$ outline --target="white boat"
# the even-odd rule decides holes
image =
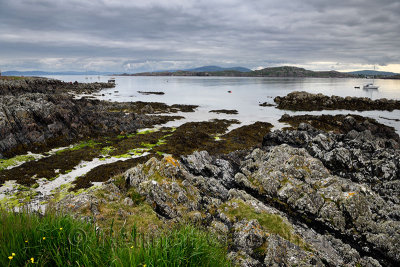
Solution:
[[[363,86],[363,89],[377,89],[380,87],[374,84],[374,77],[373,75],[373,79],[372,83],[369,83]],[[375,70],[375,65],[374,67],[374,72]]]
[[[364,84],[363,89],[377,89],[380,87],[376,85],[373,84],[375,83],[370,83],[365,85]]]

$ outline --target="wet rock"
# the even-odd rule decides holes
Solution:
[[[146,113],[152,113],[150,104],[138,103],[118,103],[102,101],[87,98],[75,99],[71,93],[93,92],[112,85],[99,83],[88,84],[74,83],[65,83],[55,80],[37,79],[13,80],[0,80],[0,153],[7,157],[13,156],[31,151],[40,153],[55,147],[65,146],[85,138],[96,137],[100,135],[116,135],[122,132],[134,133],[138,128],[147,127],[173,120],[179,117],[138,115],[142,106],[148,107]],[[172,109],[176,111],[193,108],[193,107],[177,106]],[[165,110],[169,111],[169,105],[158,103]]]
[[[85,93],[85,94],[92,93],[99,91],[103,88],[111,88],[115,86],[114,84],[106,83],[101,83],[97,82],[93,83],[76,83],[63,82],[59,80],[45,78],[31,77],[26,77],[22,79],[13,80],[1,79],[0,82],[0,95],[18,95],[30,93],[42,93],[46,94],[63,93],[71,92],[80,94]]]
[[[278,96],[274,100],[277,104],[279,109],[310,111],[319,110],[337,110],[341,109],[362,111],[369,110],[387,110],[391,111],[395,109],[400,109],[400,101],[396,100],[380,99],[374,100],[364,97],[347,97],[331,96],[331,97],[321,94],[314,94],[302,91],[290,92],[287,96],[282,97]]]
[[[238,112],[237,110],[230,110],[223,109],[219,110],[212,110],[208,112],[213,113],[222,114],[220,113],[227,114],[231,114],[235,115],[239,113]]]
[[[154,110],[151,105],[147,104],[149,105],[147,105],[141,109],[141,113],[146,114],[151,113],[149,114],[154,113]]]

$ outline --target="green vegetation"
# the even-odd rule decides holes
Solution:
[[[221,208],[227,216],[231,219],[235,218],[239,220],[246,219],[248,220],[257,219],[260,224],[263,228],[271,233],[276,234],[289,241],[303,248],[308,249],[307,245],[301,238],[301,237],[294,233],[294,231],[291,225],[283,220],[283,219],[280,215],[263,212],[258,212],[251,206],[247,204],[242,200],[238,199],[233,199],[222,205]]]
[[[10,169],[4,169],[0,171],[0,184],[13,178],[20,184],[31,186],[35,183],[35,178],[44,178],[51,180],[74,169],[82,161],[91,162],[95,157],[104,160],[109,157],[124,158],[125,161],[116,162],[99,166],[94,168],[76,180],[73,190],[90,187],[93,182],[103,182],[116,175],[120,174],[153,156],[160,157],[165,154],[169,154],[177,158],[181,156],[190,154],[197,150],[206,150],[212,155],[228,153],[237,150],[248,149],[258,144],[265,134],[269,132],[272,124],[259,122],[243,126],[226,133],[229,126],[239,121],[233,120],[212,120],[214,121],[186,123],[177,128],[165,128],[144,130],[134,134],[100,137],[83,141],[69,148],[64,149],[46,157],[25,162],[20,166]],[[132,155],[139,156],[144,159],[132,158]],[[146,151],[149,155],[142,157]]]
[[[110,154],[114,149],[115,151],[115,148],[111,146],[105,146],[107,147],[103,147],[101,151],[102,156],[103,155],[107,155]]]
[[[89,141],[85,141],[78,143],[79,144],[73,146],[73,147],[69,149],[72,150],[78,150],[86,147],[90,147],[92,148],[101,143],[96,142],[93,140],[87,140]]]
[[[79,219],[75,219],[70,215],[62,214],[49,211],[43,216],[25,211],[17,213],[1,210],[0,224],[1,230],[0,235],[0,266],[27,266],[33,264],[40,266],[163,266],[231,266],[226,257],[226,248],[217,241],[214,237],[207,233],[191,226],[182,226],[157,235],[143,234],[138,233],[136,227],[130,229],[122,228],[118,231],[113,231],[113,224],[109,229],[108,233],[101,229],[96,230],[95,225]]]
[[[35,197],[38,193],[34,190],[32,190],[28,187],[18,185],[16,189],[18,189],[11,195],[9,195],[1,199],[0,200],[0,208],[7,208],[12,209],[17,207],[21,207],[25,205],[31,201],[33,197]]]
[[[21,156],[16,156],[12,158],[8,159],[0,159],[0,171],[7,168],[11,166],[14,166],[24,162],[30,161],[35,159],[35,157],[31,155],[19,155]]]

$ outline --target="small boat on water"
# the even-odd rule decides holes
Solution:
[[[363,89],[377,89],[380,87],[376,85],[373,84],[375,83],[370,83],[365,85],[364,84]]]
[[[377,89],[380,87],[374,84],[374,75],[373,78],[372,83],[369,83],[363,86],[363,89]],[[374,67],[374,72],[375,70],[375,65]]]
[[[112,83],[115,84],[115,78],[110,78],[109,80],[108,78],[108,83]]]

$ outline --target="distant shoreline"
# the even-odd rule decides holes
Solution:
[[[267,68],[247,72],[243,72],[235,70],[209,71],[187,71],[183,70],[173,71],[151,72],[146,72],[131,74],[127,73],[121,74],[115,74],[115,76],[163,76],[167,77],[176,76],[182,77],[186,76],[193,77],[272,77],[276,78],[280,77],[295,78],[355,78],[400,79],[400,75],[382,76],[384,75],[376,75],[354,74],[335,71],[313,71],[295,67],[287,66],[277,67]]]
[[[372,71],[367,70],[352,72],[324,71],[313,71],[291,66],[271,67],[258,70],[252,70],[241,67],[231,68],[223,68],[215,66],[205,66],[200,68],[181,70],[174,70],[158,71],[134,73],[100,72],[93,71],[81,72],[73,71],[57,72],[35,71],[7,71],[3,72],[3,76],[40,76],[75,75],[81,75],[124,76],[163,76],[167,77],[174,76],[205,77],[209,76],[212,77],[276,77],[309,78],[364,78],[387,79],[400,79],[400,74],[389,72]]]

